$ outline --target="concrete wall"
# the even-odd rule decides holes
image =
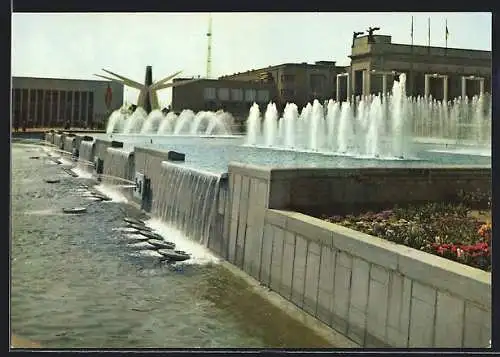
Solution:
[[[491,329],[491,274],[338,226],[303,214],[269,209],[273,207],[301,206],[309,208],[325,207],[329,199],[333,206],[346,206],[350,199],[355,202],[382,203],[413,200],[419,194],[426,199],[440,200],[460,188],[485,187],[490,177],[489,171],[484,169],[450,169],[451,173],[437,169],[415,171],[407,169],[385,171],[385,175],[374,170],[318,170],[279,170],[232,163],[229,168],[229,206],[226,231],[228,244],[224,258],[311,314],[363,346],[424,347],[487,347]]]
[[[324,214],[338,214],[355,212],[360,209],[374,209],[391,208],[395,205],[413,204],[432,201],[443,201],[452,202],[457,200],[458,191],[462,189],[468,192],[479,190],[485,192],[491,190],[491,168],[481,166],[464,168],[451,166],[451,167],[419,168],[400,168],[328,169],[323,168],[303,169],[273,169],[271,173],[271,195],[269,199],[269,208],[290,209],[313,215]]]

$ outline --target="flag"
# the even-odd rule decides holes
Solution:
[[[446,46],[447,48],[447,43],[449,36],[449,32],[447,24],[447,20],[446,18],[445,27],[445,36]]]

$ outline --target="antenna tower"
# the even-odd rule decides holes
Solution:
[[[211,78],[211,63],[212,61],[211,56],[212,36],[212,18],[210,13],[209,18],[209,22],[207,36],[207,53],[206,74],[207,78]]]

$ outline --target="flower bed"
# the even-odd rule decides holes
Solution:
[[[458,204],[436,203],[429,203],[424,205],[401,208],[397,207],[379,212],[368,212],[358,215],[321,217],[325,220],[390,241],[417,249],[487,271],[491,271],[491,210],[482,211],[471,208],[475,205],[464,199],[463,203]]]

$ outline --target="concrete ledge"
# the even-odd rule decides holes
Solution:
[[[491,273],[487,272],[417,250],[347,228],[316,218],[295,212],[275,210],[268,209],[266,213],[266,221],[298,234],[310,241],[333,247],[369,262],[373,263],[391,270],[398,271],[403,275],[448,292],[463,297],[484,307],[491,307]]]
[[[487,175],[489,170],[491,176],[491,167],[486,165],[468,165],[468,167],[452,165],[445,166],[441,165],[426,164],[426,167],[400,167],[366,168],[273,168],[269,169],[271,173],[271,179],[276,180],[285,180],[293,178],[305,178],[336,177],[340,178],[351,177],[358,177],[360,180],[367,179],[372,176],[377,176],[386,177],[389,170],[391,177],[401,176],[402,177],[414,176],[423,177],[455,177],[457,172],[465,173],[470,173],[471,178],[480,175]]]
[[[228,170],[230,174],[236,174],[248,177],[262,179],[269,180],[271,176],[271,168],[263,166],[242,164],[238,162],[230,162],[228,166],[229,170]]]

